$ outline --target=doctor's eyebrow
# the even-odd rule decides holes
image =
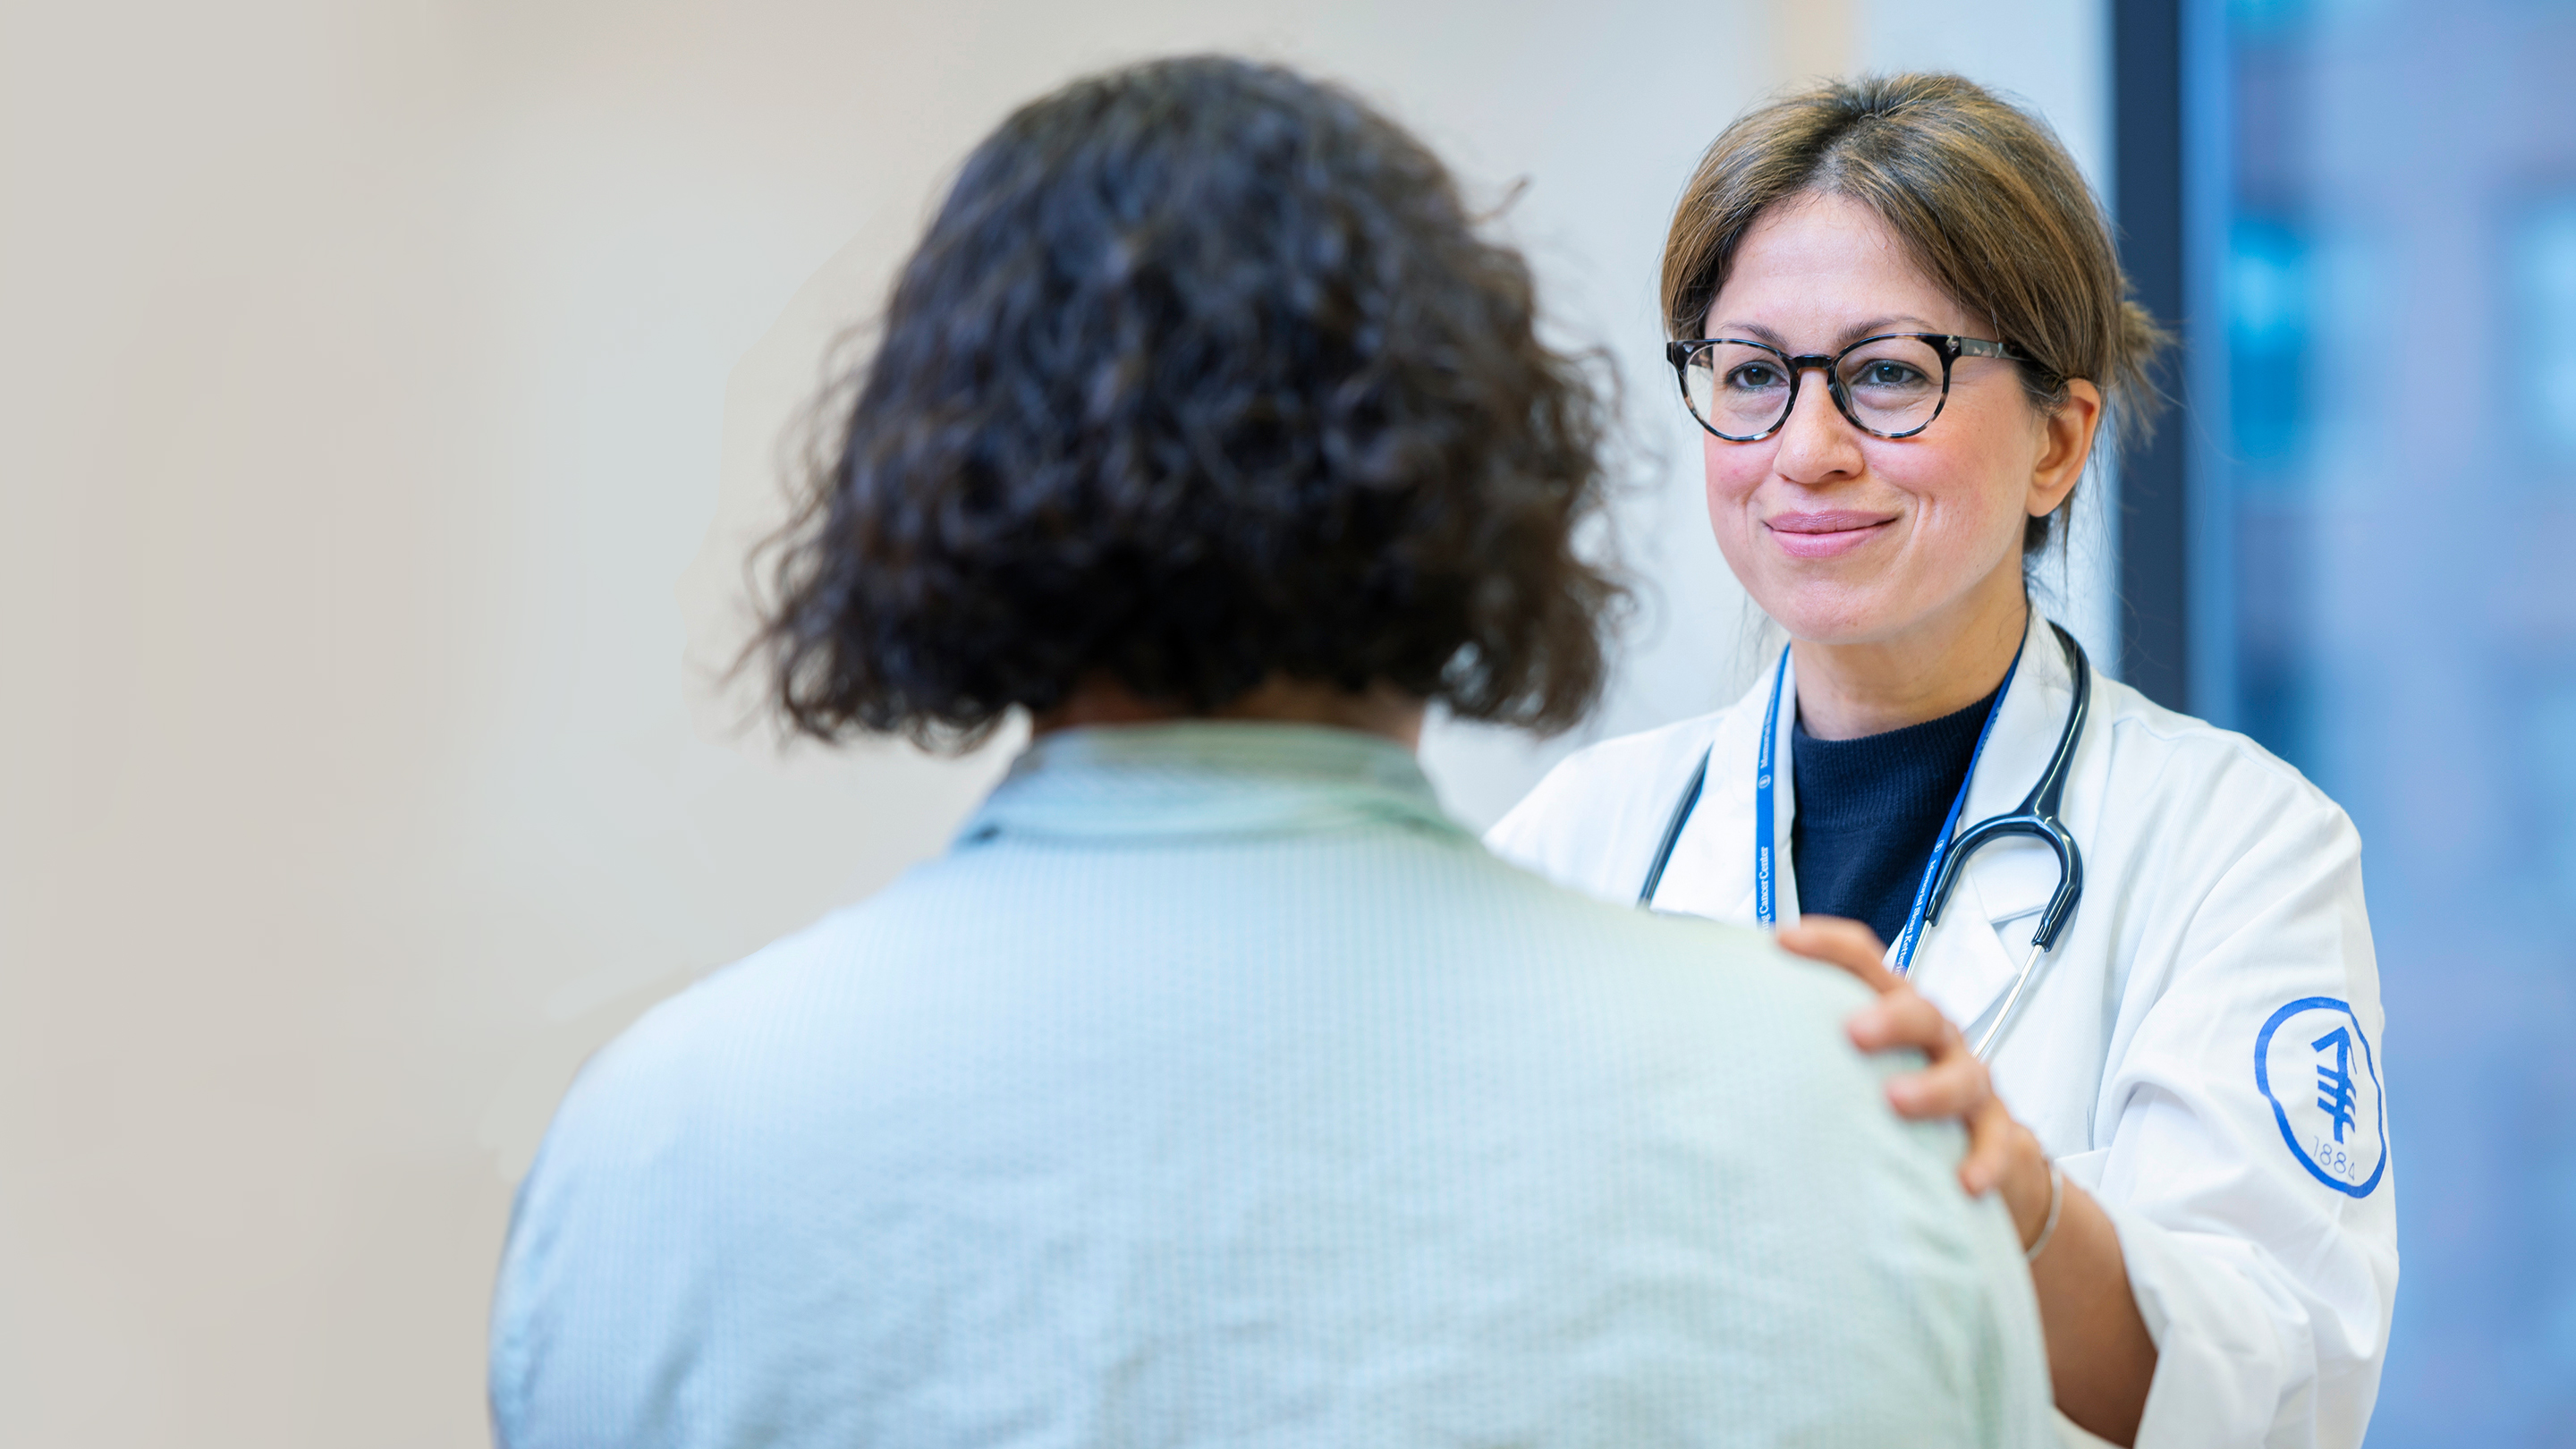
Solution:
[[[1912,314],[1898,314],[1876,318],[1844,327],[1828,350],[1834,350],[1871,336],[1895,332],[1945,332],[1943,328]],[[1762,324],[1748,321],[1727,321],[1709,327],[1703,335],[1710,337],[1737,336],[1760,342],[1793,354],[1797,351],[1784,340],[1784,335]]]

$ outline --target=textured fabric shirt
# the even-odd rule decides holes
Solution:
[[[1954,1128],[1900,1123],[1840,1025],[1863,993],[1840,975],[1779,956],[1753,932],[1596,905],[1499,862],[1443,816],[1411,756],[1374,736],[1291,726],[1190,724],[1067,732],[1030,749],[944,858],[659,1006],[584,1069],[521,1192],[498,1287],[490,1368],[495,1427],[510,1446],[2035,1445],[2047,1442],[2047,1387],[2031,1289],[2002,1209],[1958,1190]]]
[[[1801,720],[1793,731],[1791,749],[1798,804],[1791,830],[1799,912],[1847,917],[1867,923],[1883,942],[1893,942],[1903,927],[1942,826],[1969,773],[1978,740],[1996,698],[1993,694],[1956,713],[1898,729],[1846,740],[1826,740],[1807,734]]]

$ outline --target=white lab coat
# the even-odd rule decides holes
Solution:
[[[2091,1191],[2117,1227],[2131,1284],[2160,1356],[2137,1441],[2141,1449],[2349,1449],[2362,1441],[2382,1369],[2398,1269],[2384,1102],[2383,1016],[2360,872],[2360,839],[2344,812],[2293,769],[2242,736],[2169,711],[2096,672],[2090,722],[2074,759],[2061,816],[2082,852],[2086,888],[2071,925],[2039,967],[1990,1058],[1997,1092],[2072,1181]],[[1607,901],[1633,902],[1692,769],[1710,751],[1705,789],[1664,874],[1656,907],[1752,926],[1753,763],[1772,678],[1766,667],[1752,692],[1721,712],[1589,747],[1562,763],[1487,836],[1496,853]],[[1977,851],[1941,920],[1919,944],[1911,978],[1975,1042],[2018,974],[2036,921],[2058,879],[2054,857],[2038,840],[2010,836]],[[2013,810],[2046,766],[2072,699],[2071,669],[2035,610],[2020,664],[1972,782],[1961,825]],[[1779,717],[1775,822],[1779,917],[1794,921],[1792,708]]]

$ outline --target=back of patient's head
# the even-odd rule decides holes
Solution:
[[[1208,713],[1274,679],[1395,692],[1475,718],[1558,727],[1575,719],[1599,689],[1604,664],[1595,629],[1616,588],[1572,549],[1574,528],[1599,499],[1602,408],[1580,366],[1537,340],[1530,273],[1517,253],[1481,238],[1442,163],[1405,131],[1347,93],[1272,67],[1196,57],[1146,64],[1081,81],[1017,111],[974,151],[895,284],[872,353],[848,380],[850,403],[782,543],[760,650],[785,716],[812,735],[898,731],[926,741],[977,739],[1016,707],[1044,713],[1085,685],[1110,684],[1176,713]]]

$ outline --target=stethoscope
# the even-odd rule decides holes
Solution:
[[[2062,626],[2049,624],[2068,658],[2073,680],[2073,701],[2053,754],[2034,787],[2015,810],[1976,823],[1954,835],[1979,760],[2019,665],[2017,653],[1984,723],[1968,770],[1921,879],[1891,964],[1896,976],[1906,977],[1922,933],[1937,923],[1969,857],[1981,846],[2007,835],[2030,835],[2046,843],[2056,855],[2061,877],[2040,920],[2022,969],[1996,1018],[1974,1049],[1982,1059],[2011,1017],[2036,967],[2067,927],[2083,890],[2082,854],[2059,817],[2067,777],[2089,713],[2090,667],[2085,651]],[[1775,816],[1773,802],[1779,710],[1790,652],[1784,648],[1775,672],[1756,760],[1755,914],[1765,929],[1776,924]],[[1639,907],[1650,908],[1679,839],[1702,794],[1714,745],[1702,755],[1668,822],[1637,899]]]

